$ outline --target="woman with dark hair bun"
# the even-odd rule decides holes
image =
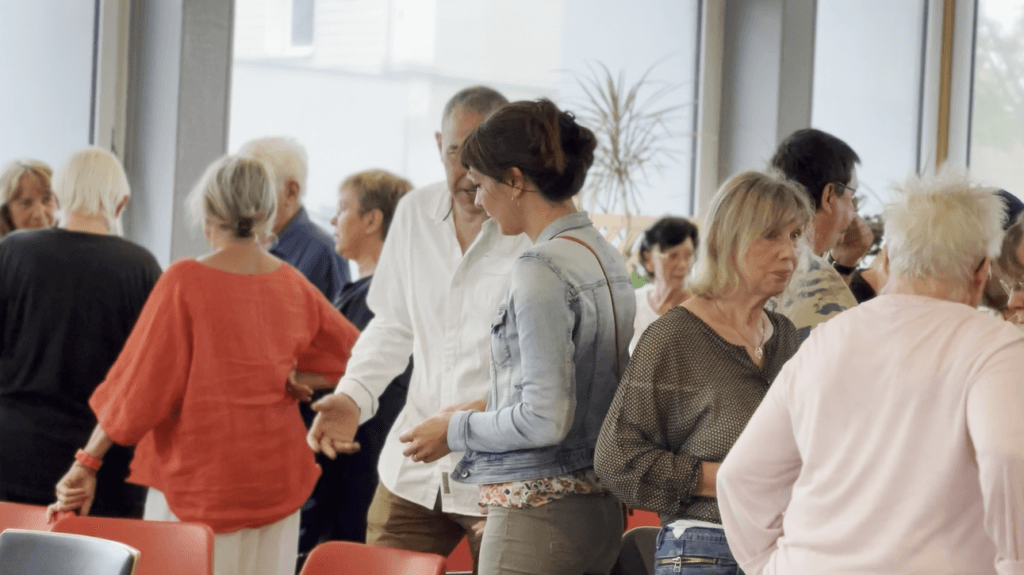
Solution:
[[[480,556],[480,573],[556,573],[570,575],[608,572],[617,557],[623,524],[620,504],[601,483],[593,470],[596,439],[628,359],[627,347],[632,335],[635,304],[631,282],[620,254],[596,230],[585,212],[578,211],[572,199],[582,189],[597,143],[594,134],[547,100],[507,104],[478,126],[463,143],[462,161],[477,186],[476,201],[496,222],[504,235],[527,234],[535,244],[515,262],[508,291],[491,329],[492,386],[486,411],[441,412],[400,437],[409,445],[404,453],[415,461],[432,461],[454,450],[467,452],[450,477],[456,481],[481,484],[480,504],[488,509]]]
[[[685,282],[694,263],[696,251],[699,245],[698,229],[695,224],[684,218],[667,216],[660,219],[644,232],[639,250],[639,259],[650,281],[635,291],[637,312],[634,324],[634,334],[630,346],[630,353],[634,350],[641,335],[651,323],[671,309],[681,304],[692,296],[685,288]]]

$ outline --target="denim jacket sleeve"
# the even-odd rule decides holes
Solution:
[[[575,403],[575,344],[572,338],[578,315],[571,303],[569,286],[546,262],[536,256],[526,255],[515,263],[507,302],[508,310],[505,322],[511,322],[518,346],[512,346],[511,362],[520,362],[522,377],[520,382],[510,382],[518,389],[519,401],[485,412],[456,412],[449,425],[448,436],[449,447],[454,451],[470,450],[495,453],[556,445],[564,439],[571,428]]]

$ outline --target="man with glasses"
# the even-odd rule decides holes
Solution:
[[[1015,324],[1024,330],[1024,240],[1024,219],[1016,217],[1010,221],[1004,234],[999,257],[992,263],[992,272],[983,294],[983,306],[989,309],[1002,318]],[[1009,202],[1004,196],[1004,201]]]
[[[790,285],[786,292],[769,301],[768,307],[788,317],[796,326],[800,340],[805,340],[813,327],[856,305],[857,301],[848,287],[848,277],[871,246],[872,236],[865,222],[857,216],[854,195],[858,186],[855,164],[860,162],[858,155],[842,140],[816,129],[803,129],[793,133],[780,144],[771,161],[772,166],[802,185],[816,211],[807,234],[807,243],[801,253]],[[825,260],[826,254],[833,263]]]

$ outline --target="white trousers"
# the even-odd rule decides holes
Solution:
[[[214,534],[214,575],[294,575],[296,563],[299,535],[300,513],[297,511],[288,517],[260,528],[246,528],[230,533]],[[162,493],[150,488],[145,503],[144,520],[180,521],[170,510]]]

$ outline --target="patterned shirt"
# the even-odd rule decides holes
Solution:
[[[722,462],[754,412],[784,363],[797,351],[798,344],[793,324],[779,314],[767,312],[775,331],[764,347],[764,357],[761,369],[749,358],[746,348],[728,342],[685,307],[675,307],[649,326],[637,345],[603,425],[597,444],[595,467],[603,483],[628,506],[659,512],[663,524],[682,518],[721,523],[716,499],[696,496],[702,461]]]
[[[815,255],[810,247],[803,244],[795,272],[786,291],[768,301],[766,309],[777,312],[787,317],[796,326],[799,342],[803,342],[815,326],[857,305],[857,301],[843,278],[825,259]]]
[[[592,467],[557,476],[531,480],[517,481],[495,484],[484,484],[480,486],[480,503],[482,507],[493,506],[518,509],[538,507],[571,494],[603,494],[609,491],[603,486]]]

